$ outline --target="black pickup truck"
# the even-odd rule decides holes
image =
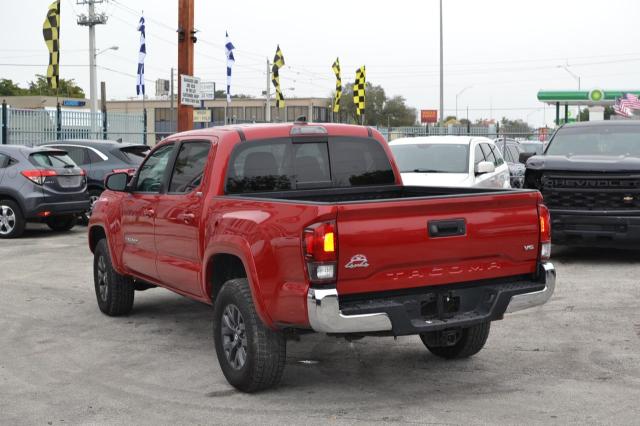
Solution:
[[[526,161],[525,187],[538,189],[542,194],[551,214],[554,243],[569,245],[621,246],[625,243],[640,243],[640,121],[621,120],[577,123],[561,126],[553,136],[544,154],[531,157]]]

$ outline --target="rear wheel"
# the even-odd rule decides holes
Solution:
[[[453,359],[466,358],[475,355],[484,347],[490,332],[490,321],[473,326],[453,331],[449,330],[420,334],[420,338],[429,351],[435,355],[447,359]]]
[[[103,313],[110,316],[119,316],[128,314],[132,310],[134,299],[134,283],[131,278],[118,274],[113,268],[108,249],[106,240],[102,239],[97,243],[94,253],[94,283],[98,306]]]
[[[0,200],[0,238],[15,238],[21,236],[24,231],[25,225],[25,219],[19,206],[13,200]]]
[[[247,279],[234,279],[226,282],[217,296],[214,305],[214,339],[218,360],[223,373],[230,384],[243,392],[255,392],[275,386],[279,383],[284,369],[286,357],[286,340],[282,333],[270,329],[263,324],[256,311]]]
[[[48,218],[46,222],[50,229],[57,232],[65,232],[71,230],[75,226],[76,222],[76,217],[72,215],[66,215],[62,216],[56,216]]]

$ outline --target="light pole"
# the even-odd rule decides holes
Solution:
[[[443,68],[443,13],[442,0],[440,0],[439,4],[440,12],[440,106],[439,104],[440,110],[440,121],[443,122],[444,118],[444,96],[443,89],[444,85],[443,80],[444,75]]]
[[[458,120],[458,100],[459,96],[465,92],[467,90],[473,87],[474,86],[468,86],[464,88],[457,93],[455,99],[455,110],[456,120]]]
[[[578,85],[578,91],[581,91],[581,77],[570,70],[568,64],[564,65],[558,65],[557,67],[563,69],[577,81]],[[578,121],[580,121],[580,106],[578,106],[577,122]]]

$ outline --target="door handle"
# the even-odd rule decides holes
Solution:
[[[191,213],[184,213],[178,215],[178,218],[186,223],[188,223],[192,222],[195,218],[195,214]]]
[[[147,217],[151,218],[155,216],[155,211],[153,209],[149,208],[143,211],[143,215]]]
[[[428,233],[430,237],[434,238],[441,237],[462,236],[466,234],[466,224],[465,219],[454,219],[450,220],[446,220],[428,221]]]

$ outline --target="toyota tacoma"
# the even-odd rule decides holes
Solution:
[[[213,305],[213,336],[219,365],[230,384],[247,393],[269,388],[279,382],[285,365],[287,341],[313,331],[354,340],[367,335],[386,336],[418,335],[428,350],[445,359],[469,357],[480,351],[488,338],[491,323],[509,313],[544,304],[555,290],[555,269],[549,261],[550,247],[549,215],[538,190],[418,187],[404,186],[388,145],[379,132],[367,127],[333,124],[313,125],[302,120],[295,123],[220,127],[184,132],[169,137],[152,150],[133,177],[121,172],[107,176],[106,190],[96,202],[89,227],[89,246],[94,255],[95,292],[100,311],[113,317],[131,312],[135,291],[160,286],[194,300]]]

